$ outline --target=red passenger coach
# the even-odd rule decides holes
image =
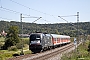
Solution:
[[[63,35],[51,34],[52,36],[52,41],[54,45],[58,45],[68,43],[72,42],[70,40],[70,36]]]

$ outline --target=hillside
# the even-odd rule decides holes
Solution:
[[[40,32],[45,32],[50,33],[61,34],[73,36],[76,36],[77,34],[77,23],[71,23],[73,24],[69,23],[63,23],[49,24],[41,24],[31,23],[27,23],[23,22],[22,25],[23,23],[23,33],[25,34],[29,34],[33,32],[39,31]],[[3,29],[4,30],[7,32],[9,27],[14,25],[19,27],[20,32],[18,33],[21,33],[21,27],[20,22],[10,21],[11,22],[5,21],[0,21],[0,33]],[[88,35],[89,34],[90,36],[90,22],[79,22],[79,35],[83,34],[87,34]]]

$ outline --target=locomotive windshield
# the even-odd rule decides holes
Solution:
[[[40,40],[40,35],[38,34],[32,34],[30,37],[31,42],[32,41],[36,40]]]

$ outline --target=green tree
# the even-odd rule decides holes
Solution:
[[[55,34],[59,34],[58,30],[56,28],[55,30]]]
[[[19,36],[18,38],[18,34],[19,30],[17,26],[11,26],[8,30],[8,31],[7,35],[5,39],[5,43],[3,47],[4,49],[8,49],[8,47],[10,47],[15,45],[17,45],[15,44],[20,42]]]

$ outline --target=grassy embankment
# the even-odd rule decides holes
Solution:
[[[88,46],[90,42],[89,41],[89,40],[86,41],[77,47],[79,48],[69,53],[63,55],[62,59],[60,60],[90,60],[90,52],[88,50]]]
[[[17,49],[16,51],[6,50],[1,50],[0,48],[0,60],[5,60],[9,58],[12,58],[14,53],[15,54],[16,54],[20,55],[21,51],[21,49]],[[31,52],[29,49],[28,45],[29,39],[27,38],[23,38],[24,49],[23,47],[24,54],[30,54]],[[5,38],[1,37],[0,38],[0,47],[3,46]]]

